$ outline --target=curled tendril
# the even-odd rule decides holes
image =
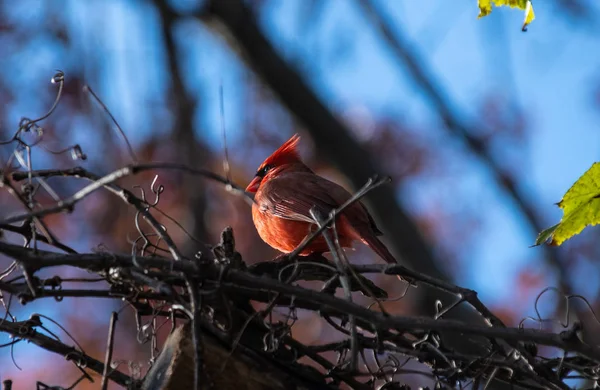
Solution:
[[[443,308],[443,304],[440,300],[436,300],[435,303],[435,312],[434,319],[438,319],[462,303],[465,300],[463,298],[459,297],[459,299],[452,303],[448,306],[445,308]]]
[[[165,188],[163,185],[159,185],[156,188],[156,184],[158,179],[158,175],[155,175],[150,187],[152,192],[155,196],[155,198],[154,202],[148,204],[152,205],[150,206],[155,206],[159,203],[160,197],[160,195],[164,192]]]
[[[264,335],[263,340],[263,350],[268,353],[275,353],[283,342],[283,339],[290,334],[291,330],[291,326],[285,324],[279,323],[275,324],[271,323],[269,325],[269,331]]]
[[[83,161],[87,160],[87,155],[83,151],[82,147],[78,144],[76,144],[57,151],[52,150],[44,145],[41,145],[43,149],[50,153],[55,155],[59,155],[67,153],[70,153],[71,159],[75,161],[79,160]]]
[[[58,70],[56,74],[51,78],[51,83],[54,84],[60,84],[64,83],[64,72]]]
[[[33,130],[38,136],[38,140],[43,133],[42,128],[37,125],[37,123],[49,117],[55,110],[61,98],[64,85],[64,73],[59,69],[51,79],[51,84],[58,84],[58,90],[54,101],[50,109],[45,114],[38,118],[33,120],[24,117],[20,119],[19,125],[17,130],[9,140],[5,141],[0,141],[0,145],[5,145],[15,141],[27,145],[19,139],[22,132],[29,132]]]
[[[28,133],[34,133],[37,139],[43,136],[44,132],[43,128],[37,124],[37,120],[33,120],[29,118],[25,117],[22,117],[19,122],[19,128],[21,132]]]
[[[564,294],[560,289],[553,287],[547,287],[540,292],[536,298],[534,306],[536,317],[528,316],[523,318],[519,323],[519,328],[523,328],[524,324],[527,320],[537,322],[541,330],[542,324],[548,322],[558,324],[565,329],[570,327],[570,304],[571,300],[580,300],[586,305],[596,323],[600,324],[600,321],[592,306],[586,298],[580,295],[574,294]],[[549,292],[554,292],[563,297],[565,304],[565,313],[564,320],[555,318],[542,318],[539,308],[539,304],[542,297]]]
[[[143,325],[140,324],[140,328],[139,326],[136,337],[138,343],[143,344],[144,344],[150,340],[152,335],[152,326],[151,322],[150,322]]]
[[[80,351],[71,351],[66,354],[65,355],[65,359],[71,361],[73,361],[76,366],[80,368],[86,368],[87,366],[87,360],[85,359]]]
[[[135,379],[140,379],[141,377],[141,368],[142,368],[140,363],[132,361],[129,361],[128,363],[129,373],[130,371],[130,376]]]

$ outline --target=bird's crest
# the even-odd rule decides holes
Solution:
[[[297,146],[300,140],[300,136],[297,134],[295,134],[275,151],[265,160],[259,169],[268,166],[277,166],[289,163],[297,162],[301,159],[297,150]]]
[[[248,185],[246,189],[247,192],[256,193],[261,184],[261,183],[270,171],[277,172],[276,168],[278,168],[290,164],[301,162],[300,157],[297,151],[297,145],[300,139],[299,134],[295,134],[287,141],[268,157],[259,167],[254,178]]]

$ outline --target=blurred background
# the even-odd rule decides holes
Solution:
[[[22,117],[37,118],[47,111],[56,96],[56,86],[48,82],[58,69],[65,71],[65,89],[55,112],[40,124],[44,133],[31,158],[33,169],[65,168],[81,165],[101,176],[133,161],[126,145],[103,109],[82,87],[89,85],[119,122],[140,162],[177,162],[223,174],[223,131],[225,127],[233,182],[245,187],[262,160],[296,131],[302,136],[301,153],[307,164],[320,174],[355,190],[374,174],[389,174],[394,182],[366,197],[388,244],[407,266],[477,291],[481,300],[508,324],[516,327],[525,316],[535,316],[535,299],[544,288],[552,286],[586,297],[594,308],[600,305],[600,276],[598,228],[589,228],[559,248],[531,247],[539,231],[559,221],[562,213],[554,204],[600,155],[600,4],[592,0],[549,0],[534,3],[536,18],[526,33],[521,32],[522,11],[496,7],[490,16],[479,20],[476,1],[373,1],[257,0],[244,2],[266,42],[258,40],[244,21],[237,37],[226,22],[236,3],[216,5],[206,1],[78,0],[0,1],[0,139],[11,139]],[[215,244],[223,227],[233,226],[238,250],[249,264],[278,255],[257,237],[247,202],[214,183],[171,171],[158,173],[158,182],[166,187],[158,206],[203,243]],[[48,299],[21,306],[15,301],[10,311],[21,321],[37,311],[63,324],[91,356],[103,360],[110,311],[122,309],[115,354],[125,372],[146,372],[151,346],[137,344],[133,317],[119,300],[73,299],[60,303]],[[128,253],[135,235],[134,212],[111,194],[100,191],[78,204],[73,213],[45,218],[59,239],[79,251],[105,250]],[[17,388],[32,388],[37,380],[67,387],[80,375],[72,364],[29,344],[0,349],[0,379],[12,378]],[[415,288],[404,299],[385,304],[394,313],[430,314],[433,309]],[[294,336],[306,342],[330,341],[328,328],[309,316],[299,319]],[[86,184],[76,179],[56,178],[48,181],[62,199]],[[563,295],[547,293],[538,302],[542,317],[554,317]],[[175,226],[165,222],[185,253],[191,254],[203,248]],[[23,210],[7,192],[0,192],[1,217]],[[381,262],[369,249],[359,246],[349,255],[352,262]],[[155,172],[120,181],[126,188],[149,187]],[[396,296],[405,290],[393,278],[377,282]],[[5,165],[16,147],[11,143],[0,147],[0,157]],[[78,143],[88,159],[74,162],[70,147]],[[36,197],[43,206],[55,201],[41,190]],[[46,275],[69,276],[60,270],[49,270]],[[264,44],[272,46],[275,52],[260,51]],[[584,307],[578,315],[588,317],[592,314]],[[98,388],[85,382],[77,388]],[[219,107],[222,87],[224,112]],[[10,340],[0,334],[0,345]],[[19,242],[7,233],[5,240]]]

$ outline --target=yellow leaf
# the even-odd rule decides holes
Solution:
[[[600,223],[600,163],[594,163],[591,168],[580,177],[566,193],[558,205],[563,211],[563,216],[560,222],[556,225],[541,232],[536,241],[536,246],[550,240],[550,245],[560,245],[565,241],[578,234],[588,225],[596,225]]]
[[[492,7],[491,0],[478,0],[478,4],[480,11],[478,18],[481,18],[486,16],[490,14],[492,10]]]
[[[490,14],[493,6],[499,7],[500,6],[509,6],[513,8],[517,8],[525,11],[524,23],[521,30],[526,31],[527,26],[535,19],[535,16],[531,2],[531,0],[478,0],[478,4],[480,11],[478,18],[484,17]]]

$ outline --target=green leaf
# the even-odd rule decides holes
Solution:
[[[566,193],[561,201],[557,204],[563,211],[563,216],[560,222],[556,225],[542,231],[538,236],[535,245],[539,245],[550,240],[550,245],[554,245],[558,246],[575,235],[580,233],[588,225],[596,225],[600,223],[600,163],[594,163],[591,168],[580,177]]]
[[[541,232],[539,234],[535,242],[534,246],[537,246],[542,244],[551,239],[554,232],[558,227],[560,223],[545,229]]]
[[[509,6],[513,8],[517,8],[525,11],[525,15],[522,30],[525,31],[527,30],[527,26],[535,19],[535,16],[531,2],[531,0],[478,0],[478,4],[480,11],[478,18],[484,17],[488,15],[492,12],[492,6]]]

